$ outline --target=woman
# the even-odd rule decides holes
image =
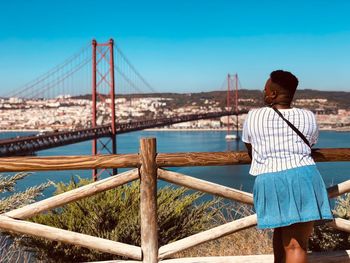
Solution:
[[[258,219],[258,229],[274,228],[273,243],[275,262],[307,262],[307,242],[313,228],[313,221],[324,219],[332,219],[326,188],[311,156],[311,146],[317,142],[318,130],[315,117],[311,111],[291,107],[291,103],[298,84],[298,79],[288,71],[278,70],[271,73],[264,90],[264,100],[267,107],[251,110],[248,114],[243,129],[242,139],[246,144],[249,154],[252,159],[250,170],[251,175],[257,176],[254,186],[254,205]]]

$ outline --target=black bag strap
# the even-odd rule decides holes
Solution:
[[[285,118],[279,110],[274,107],[272,107],[272,109],[292,128],[294,132],[296,132],[305,143],[311,148],[311,146],[309,142],[303,134],[290,122]]]

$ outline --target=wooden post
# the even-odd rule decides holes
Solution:
[[[141,167],[140,172],[140,198],[141,226],[141,247],[143,255],[143,262],[148,263],[154,263],[158,262],[158,243],[157,220],[157,175],[156,152],[156,138],[144,138],[140,140]]]

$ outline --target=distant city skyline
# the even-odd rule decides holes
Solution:
[[[296,1],[231,1],[227,0],[209,1],[111,1],[78,1],[13,0],[1,2],[0,29],[0,95],[16,89],[44,73],[87,44],[94,38],[101,42],[108,41],[112,36],[145,79],[159,92],[194,92],[218,90],[228,73],[238,73],[243,89],[262,89],[269,73],[277,68],[292,71],[300,80],[300,89],[313,89],[350,92],[350,2],[344,0]]]

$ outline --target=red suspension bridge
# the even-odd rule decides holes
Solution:
[[[46,73],[12,93],[6,94],[7,98],[14,98],[41,103],[48,101],[58,101],[63,104],[68,98],[83,97],[91,101],[91,109],[87,109],[85,114],[90,116],[83,125],[77,125],[73,130],[55,131],[39,135],[0,140],[0,156],[23,155],[50,148],[89,140],[93,140],[92,153],[95,155],[106,151],[113,154],[117,153],[116,144],[116,134],[118,134],[150,128],[166,126],[176,123],[215,118],[247,112],[238,110],[237,95],[229,97],[234,88],[237,90],[237,74],[234,79],[229,75],[225,83],[228,88],[227,106],[222,110],[183,115],[171,114],[169,116],[153,114],[148,118],[131,116],[126,120],[118,116],[118,107],[115,103],[117,98],[125,96],[130,98],[130,112],[134,106],[133,94],[148,93],[158,93],[135,68],[121,50],[112,40],[106,43],[99,43],[94,40],[77,53]],[[103,137],[108,137],[109,141],[99,141]]]

